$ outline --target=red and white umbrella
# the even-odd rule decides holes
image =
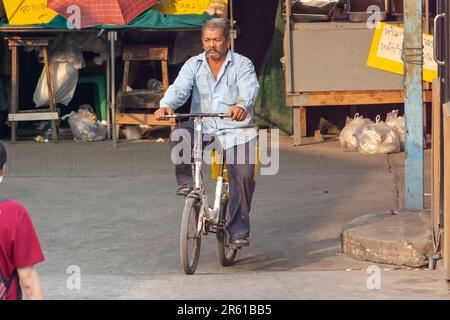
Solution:
[[[76,26],[82,28],[99,25],[127,25],[142,13],[158,2],[158,0],[48,0],[47,6],[66,18],[71,22],[75,21]]]

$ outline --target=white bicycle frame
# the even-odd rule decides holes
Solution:
[[[211,222],[214,224],[218,224],[222,192],[223,192],[223,177],[220,172],[216,183],[216,189],[214,201],[214,205],[212,208],[209,206],[207,194],[203,184],[201,172],[203,161],[203,118],[197,116],[194,120],[194,146],[193,150],[194,166],[194,183],[195,191],[198,192],[201,198],[201,206],[198,230],[200,232],[206,220]]]

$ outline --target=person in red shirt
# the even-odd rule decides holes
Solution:
[[[42,286],[35,265],[45,260],[40,244],[27,210],[19,203],[15,201],[5,199],[0,196],[0,274],[3,280],[0,284],[0,300],[18,300],[22,299],[22,289],[26,299],[33,300],[44,299],[44,295]],[[0,141],[0,183],[2,182],[7,158],[4,145]]]

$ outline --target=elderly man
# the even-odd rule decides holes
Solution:
[[[35,231],[28,213],[22,205],[14,201],[5,199],[0,196],[0,300],[18,300],[22,299],[22,289],[27,299],[32,300],[39,300],[44,298],[43,290],[35,265],[45,260]],[[7,157],[4,145],[0,141],[0,183],[3,179]]]
[[[231,118],[217,119],[205,118],[204,134],[211,143],[216,137],[224,151],[225,149],[230,191],[229,206],[230,219],[228,230],[234,245],[240,247],[249,246],[250,224],[249,215],[253,193],[255,188],[254,173],[254,163],[248,159],[254,159],[251,153],[255,152],[257,136],[257,129],[247,127],[253,122],[253,110],[259,87],[253,64],[249,59],[230,50],[230,30],[227,21],[219,18],[215,18],[206,22],[202,30],[203,53],[188,60],[183,66],[175,82],[170,86],[160,104],[160,109],[155,112],[155,117],[162,120],[165,115],[172,115],[176,109],[184,104],[192,94],[191,113],[227,113]],[[190,163],[175,165],[176,177],[179,187],[177,191],[177,195],[187,195],[193,188],[192,168]],[[174,141],[173,134],[171,143],[172,149],[179,143],[189,141],[192,147],[194,130],[192,121],[181,123],[180,128],[186,131],[181,141]],[[237,160],[241,158],[240,152],[245,152],[245,159],[244,164]],[[238,128],[247,126],[246,130]],[[228,151],[233,148],[232,152]]]

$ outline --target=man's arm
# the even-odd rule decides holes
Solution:
[[[238,106],[245,110],[246,113],[249,113],[255,104],[259,89],[259,85],[253,64],[248,58],[244,58],[241,64],[238,72],[237,81],[237,85],[239,89],[239,100],[237,106]]]
[[[34,265],[18,269],[18,273],[20,282],[24,292],[25,298],[28,300],[44,300],[44,295],[43,288],[36,269]]]
[[[195,83],[195,68],[197,61],[195,58],[191,58],[182,67],[178,76],[174,82],[168,89],[163,97],[160,102],[160,109],[155,112],[155,118],[159,121],[165,114],[173,114],[173,111],[183,105],[187,101],[190,96],[192,90]]]

